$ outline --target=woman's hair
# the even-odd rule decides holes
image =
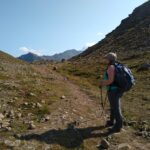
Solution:
[[[117,61],[117,54],[112,52],[110,52],[103,57],[108,60],[109,60],[110,64],[112,64]]]

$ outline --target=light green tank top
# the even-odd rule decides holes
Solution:
[[[108,86],[110,85],[106,86],[105,85],[106,90],[113,90],[118,88],[118,87],[114,85]],[[104,76],[104,80],[108,80],[107,70],[106,72],[105,70]]]

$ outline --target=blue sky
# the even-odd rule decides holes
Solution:
[[[80,50],[84,49],[88,46],[90,46],[104,38],[106,34],[110,32],[120,24],[121,20],[127,17],[133,10],[136,7],[147,1],[148,0],[0,0],[0,49],[14,56],[18,56],[22,54],[26,53],[30,51],[40,55],[51,55],[57,53],[65,51],[63,50],[74,49]]]

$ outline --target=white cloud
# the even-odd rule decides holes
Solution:
[[[85,46],[90,47],[96,44],[96,42],[88,42],[88,44],[87,42]]]
[[[23,51],[21,52],[29,53],[30,52],[38,55],[42,55],[41,52],[41,50],[37,50],[25,47],[20,47],[19,50]]]
[[[83,50],[87,49],[87,48],[92,46],[96,44],[96,42],[89,42],[85,44],[82,49]]]
[[[105,34],[101,32],[99,32],[98,31],[97,36],[103,36]]]

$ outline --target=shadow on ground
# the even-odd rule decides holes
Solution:
[[[102,131],[104,128],[104,126],[98,126],[94,127],[81,128],[63,129],[65,130],[59,129],[57,130],[53,129],[45,132],[41,134],[34,134],[36,133],[24,135],[20,137],[16,137],[17,139],[24,140],[36,140],[42,142],[44,142],[48,144],[58,144],[64,147],[69,148],[76,148],[80,146],[82,146],[81,145],[85,139],[93,138],[97,138],[106,137],[111,134],[108,132],[103,133]],[[97,133],[94,133],[95,132]]]

